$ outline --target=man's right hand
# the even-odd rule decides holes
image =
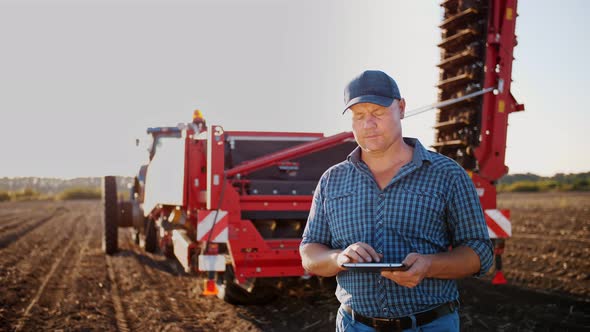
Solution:
[[[300,252],[303,268],[312,273],[320,276],[331,277],[346,269],[341,266],[345,263],[368,262],[378,262],[382,259],[382,255],[378,254],[369,244],[358,242],[349,246],[343,250],[330,248],[323,244],[315,243],[309,243],[305,244],[300,247]]]
[[[378,262],[382,259],[382,255],[377,253],[369,244],[362,242],[356,242],[345,249],[337,255],[337,264],[340,268],[345,263],[357,263],[374,262]]]

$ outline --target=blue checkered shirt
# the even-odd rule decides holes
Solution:
[[[440,154],[426,150],[417,139],[404,138],[405,142],[414,147],[413,160],[403,166],[387,186],[381,191],[368,167],[360,158],[361,153],[358,147],[348,156],[347,160],[332,167],[322,176],[317,187],[301,244],[320,243],[334,249],[343,249],[358,241],[367,243],[384,256],[382,262],[399,263],[410,253],[431,254],[449,251],[449,247],[468,246],[480,257],[481,269],[477,275],[485,273],[492,264],[492,248],[479,199],[473,184],[465,170],[454,161]],[[426,278],[415,288],[403,287],[375,272],[342,271],[337,276],[338,286],[335,294],[341,303],[347,305],[360,314],[371,317],[399,317],[426,310],[438,305],[459,298],[455,280]]]

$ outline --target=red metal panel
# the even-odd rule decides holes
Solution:
[[[206,201],[204,196],[202,194],[206,189],[207,181],[206,174],[201,169],[206,166],[206,155],[205,140],[196,140],[191,130],[187,136],[187,161],[186,170],[187,174],[186,179],[186,191],[188,195],[188,216],[192,213],[196,213],[196,210],[205,208]]]
[[[248,265],[257,265],[254,267],[251,266],[242,268],[240,275],[242,276],[237,279],[244,278],[242,282],[244,282],[246,278],[259,277],[289,277],[302,276],[306,273],[302,267],[300,259],[295,259],[295,256],[299,256],[298,251],[294,251],[292,256],[291,265],[285,259],[285,253],[281,253],[282,259],[280,260],[286,264],[282,265],[275,265],[273,261],[265,261],[271,264],[259,264],[261,263],[266,263],[258,257],[251,257],[248,259],[251,263]]]
[[[302,267],[298,248],[300,241],[299,239],[280,240],[264,240],[255,227],[249,220],[232,221],[230,218],[229,241],[229,246],[234,263],[235,275],[239,282],[245,282],[246,278],[255,277],[300,276],[305,273]]]
[[[515,101],[510,92],[513,51],[516,44],[515,27],[517,0],[491,0],[490,17],[488,23],[488,30],[486,54],[485,79],[484,87],[498,87],[497,94],[484,94],[481,124],[481,138],[479,147],[475,149],[475,155],[478,161],[480,175],[491,181],[497,180],[509,171],[505,163],[506,138],[508,113],[525,109]]]
[[[240,206],[242,211],[263,211],[267,210],[276,211],[307,211],[311,208],[312,195],[259,195],[255,196],[251,195],[240,196]]]
[[[476,173],[469,172],[471,178],[477,190],[481,205],[483,210],[492,209],[496,209],[497,201],[497,194],[495,186],[488,180],[482,177]]]
[[[209,130],[207,134],[207,194],[206,198],[207,202],[207,209],[212,210],[220,208],[220,202],[221,188],[225,185],[224,168],[225,135],[221,126],[213,125]]]

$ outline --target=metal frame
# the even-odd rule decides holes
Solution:
[[[267,167],[274,166],[299,157],[333,147],[352,140],[354,135],[349,131],[326,137],[317,133],[225,132],[221,126],[212,125],[206,134],[196,134],[189,129],[186,136],[187,142],[185,167],[186,183],[184,195],[187,218],[193,229],[198,229],[199,216],[208,215],[204,212],[227,211],[228,221],[228,235],[227,246],[237,282],[244,283],[250,278],[263,277],[302,276],[307,272],[302,268],[298,249],[301,239],[264,239],[250,220],[242,219],[242,211],[310,211],[313,195],[254,195],[240,194],[233,185],[243,183],[242,176]],[[229,169],[225,170],[225,142],[233,137],[266,140],[270,139],[299,140],[310,141],[248,161]],[[191,238],[196,239],[196,234],[191,234]],[[217,235],[219,229],[212,232]],[[206,175],[201,171],[206,168]],[[213,223],[212,228],[218,226]]]
[[[513,54],[516,43],[515,27],[517,0],[491,0],[488,23],[484,87],[497,87],[497,93],[484,95],[481,125],[481,137],[480,144],[474,152],[478,162],[480,176],[490,181],[495,181],[507,173],[508,169],[505,163],[505,155],[508,119],[508,113],[524,110],[524,105],[518,104],[510,92]]]

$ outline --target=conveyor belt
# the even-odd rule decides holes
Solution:
[[[435,143],[431,146],[442,154],[454,159],[467,169],[475,169],[477,165],[473,152],[479,143],[482,101],[482,94],[491,91],[483,87],[488,4],[488,0],[447,0],[440,3],[444,10],[444,16],[440,25],[441,31],[441,41],[438,45],[441,49],[440,73],[439,81],[437,85],[439,89],[439,101],[435,127]]]

